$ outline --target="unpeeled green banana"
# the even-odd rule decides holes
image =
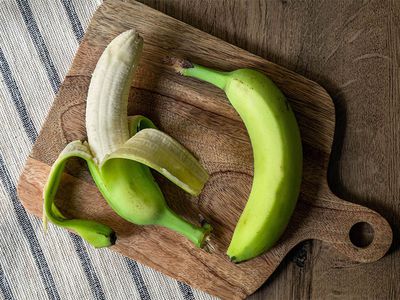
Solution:
[[[302,148],[299,130],[296,120],[291,108],[283,94],[273,82],[260,72],[249,69],[240,69],[230,72],[223,72],[214,70],[179,59],[169,59],[168,62],[172,64],[180,74],[206,81],[224,90],[230,102],[239,114],[247,129],[252,144],[254,160],[254,175],[251,191],[247,203],[235,229],[227,254],[233,262],[240,262],[256,257],[272,247],[284,231],[294,210],[298,198],[302,174]]]
[[[150,172],[149,167],[159,172],[181,188],[193,195],[198,195],[208,178],[208,174],[195,158],[181,145],[163,132],[159,131],[149,119],[141,116],[127,117],[128,96],[134,72],[138,64],[143,44],[142,38],[133,30],[128,30],[115,38],[105,49],[98,62],[92,76],[87,97],[86,124],[88,143],[77,141],[69,143],[53,165],[44,190],[44,200],[43,219],[45,227],[48,219],[55,224],[73,230],[95,247],[105,247],[114,243],[115,237],[113,230],[107,226],[94,221],[78,219],[66,219],[55,204],[54,200],[67,159],[73,156],[86,160],[91,174],[97,186],[111,208],[124,219],[139,225],[155,224],[169,228],[184,235],[196,245],[201,248],[212,227],[206,223],[201,227],[195,226],[174,213],[167,205],[160,189]]]

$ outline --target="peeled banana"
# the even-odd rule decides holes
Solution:
[[[196,78],[212,84],[224,90],[230,102],[239,114],[247,129],[252,145],[254,160],[254,175],[251,191],[246,205],[236,226],[227,253],[232,262],[240,262],[256,257],[272,247],[284,231],[294,210],[299,193],[302,175],[302,147],[299,129],[293,112],[285,97],[275,84],[263,74],[255,70],[249,69],[240,69],[230,72],[222,72],[191,63],[181,59],[171,58],[167,60],[182,75]]]
[[[139,225],[155,224],[169,228],[185,236],[197,246],[202,247],[212,227],[206,223],[201,227],[195,226],[173,212],[167,205],[160,189],[150,172],[149,167],[159,172],[181,188],[193,195],[198,195],[208,178],[207,172],[187,150],[171,137],[156,129],[150,120],[142,116],[127,117],[128,96],[135,69],[137,68],[143,45],[143,39],[133,30],[128,30],[115,38],[106,48],[98,61],[91,80],[87,97],[86,124],[88,143],[77,141],[71,142],[60,155],[52,167],[44,192],[44,202],[43,217],[45,226],[48,220],[56,224],[74,231],[95,247],[106,247],[116,242],[113,230],[107,226],[94,221],[77,219],[66,219],[53,202],[60,182],[61,174],[69,157],[76,156],[86,160],[91,174],[97,186],[111,208],[124,219]]]

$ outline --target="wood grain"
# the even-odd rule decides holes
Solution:
[[[398,299],[400,294],[399,276],[400,270],[399,232],[400,224],[400,134],[400,76],[399,72],[400,12],[400,1],[390,0],[358,1],[336,0],[327,1],[259,0],[250,1],[236,0],[205,1],[187,0],[139,0],[150,6],[224,40],[314,80],[324,86],[333,97],[336,109],[336,129],[329,171],[329,185],[335,193],[349,201],[367,206],[378,211],[389,220],[394,231],[394,242],[389,254],[377,262],[368,264],[355,264],[333,251],[329,246],[316,241],[303,243],[288,256],[267,283],[251,299],[319,299],[336,298],[357,299],[361,298],[380,299]]]
[[[65,175],[64,192],[60,193],[59,202],[65,211],[75,216],[95,218],[114,227],[119,237],[115,250],[132,257],[171,276],[226,299],[241,298],[254,292],[272,273],[289,250],[304,239],[320,239],[354,260],[362,262],[378,260],[385,252],[390,244],[391,231],[385,220],[369,209],[342,201],[332,194],[325,179],[334,128],[334,110],[330,97],[319,85],[294,73],[151,10],[141,5],[110,1],[105,3],[96,14],[45,124],[20,181],[19,192],[25,206],[37,215],[41,213],[40,192],[50,165],[68,141],[85,138],[84,117],[85,99],[90,76],[98,58],[107,43],[118,33],[131,27],[137,27],[146,40],[143,60],[133,85],[129,110],[131,114],[141,113],[150,117],[165,131],[176,138],[196,154],[212,175],[200,199],[189,198],[161,178],[157,178],[173,208],[195,223],[199,212],[215,225],[216,253],[210,255],[194,248],[182,238],[163,229],[152,227],[139,227],[128,224],[113,214],[103,201],[78,162],[72,163],[68,169],[71,176]],[[167,53],[186,56],[197,62],[223,69],[231,69],[244,66],[261,69],[273,79],[287,95],[295,111],[301,127],[305,153],[304,183],[300,202],[289,228],[279,245],[262,257],[240,265],[233,265],[226,260],[224,253],[235,223],[245,203],[251,182],[252,168],[251,149],[246,132],[239,118],[220,92],[199,82],[178,77],[160,63]],[[366,221],[374,227],[375,235],[372,244],[366,248],[356,248],[349,239],[349,230],[358,221]],[[227,210],[226,203],[232,204]],[[228,154],[226,149],[233,149]]]

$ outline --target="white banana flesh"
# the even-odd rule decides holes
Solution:
[[[96,158],[98,164],[102,163],[107,155],[115,151],[129,139],[127,108],[130,87],[132,82],[133,76],[139,62],[143,46],[143,40],[133,28],[122,33],[113,40],[107,47],[101,56],[93,73],[87,97],[86,122],[87,135],[91,151]]]

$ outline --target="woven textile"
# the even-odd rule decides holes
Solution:
[[[95,250],[79,237],[55,226],[50,225],[48,234],[43,235],[41,220],[28,214],[22,206],[16,194],[16,184],[26,159],[42,125],[62,81],[65,76],[91,17],[97,6],[101,4],[99,0],[0,0],[0,299],[177,299],[213,299],[212,297],[129,259],[105,249]]]

